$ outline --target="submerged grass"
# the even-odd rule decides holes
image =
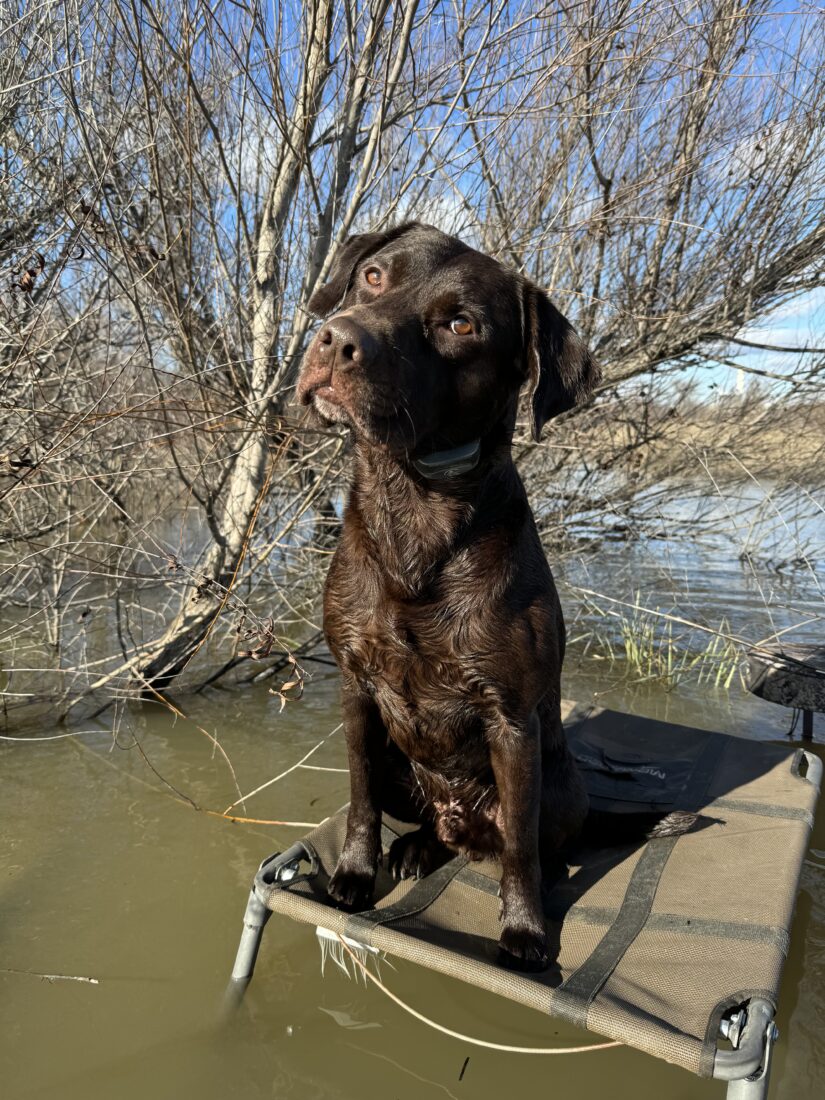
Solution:
[[[728,691],[738,673],[742,686],[746,687],[742,667],[741,647],[731,640],[729,623],[723,617],[717,628],[711,629],[711,639],[703,646],[697,645],[697,631],[684,629],[683,624],[660,609],[647,609],[640,605],[640,594],[636,592],[636,604],[629,613],[612,613],[609,617],[611,631],[597,627],[571,640],[571,644],[585,642],[582,657],[609,662],[612,670],[623,670],[628,680],[635,683],[654,682],[668,692],[687,680]],[[608,616],[593,602],[587,610],[608,620]]]

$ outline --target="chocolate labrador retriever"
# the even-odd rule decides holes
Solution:
[[[536,970],[548,964],[540,891],[542,878],[585,821],[589,803],[560,721],[560,678],[566,636],[559,600],[511,449],[520,391],[525,390],[536,441],[546,421],[588,398],[600,372],[584,343],[542,290],[521,275],[429,225],[410,222],[386,232],[354,236],[344,244],[327,284],[313,294],[308,308],[326,319],[306,352],[297,388],[298,401],[312,406],[324,421],[343,423],[354,433],[354,477],[340,541],[326,580],[324,631],[342,674],[343,711],[352,785],[346,840],[328,892],[339,905],[354,911],[369,906],[379,859],[381,811],[419,827],[393,843],[388,858],[395,877],[424,876],[453,852],[499,856],[502,866],[500,959],[510,966]]]

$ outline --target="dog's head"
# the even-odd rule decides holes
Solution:
[[[323,420],[347,423],[359,437],[396,455],[418,455],[482,439],[500,423],[512,428],[518,392],[524,387],[530,402],[534,438],[539,438],[544,422],[588,398],[599,377],[599,369],[582,341],[542,290],[512,270],[433,227],[412,221],[382,233],[369,233],[350,237],[340,250],[327,283],[313,294],[308,308],[325,319],[304,357],[297,388],[298,401],[312,405]]]

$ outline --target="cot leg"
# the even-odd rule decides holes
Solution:
[[[810,710],[803,710],[802,717],[802,739],[806,741],[813,741],[813,712]]]
[[[271,911],[260,901],[253,886],[250,894],[243,920],[244,925],[239,944],[226,997],[227,1009],[237,1007],[242,1000],[247,986],[253,975],[256,961],[266,923],[271,915]]]
[[[768,1026],[762,1065],[757,1072],[749,1077],[730,1081],[727,1088],[726,1100],[767,1100],[770,1076],[772,1047],[779,1034],[775,1025],[772,1021]]]
[[[768,1094],[769,1072],[763,1070],[758,1078],[748,1078],[729,1082],[726,1094],[726,1100],[766,1100]]]

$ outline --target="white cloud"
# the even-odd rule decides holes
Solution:
[[[821,347],[825,342],[825,288],[820,287],[810,291],[791,301],[785,303],[759,322],[746,325],[737,335],[743,339],[761,343],[798,347],[808,345]]]

